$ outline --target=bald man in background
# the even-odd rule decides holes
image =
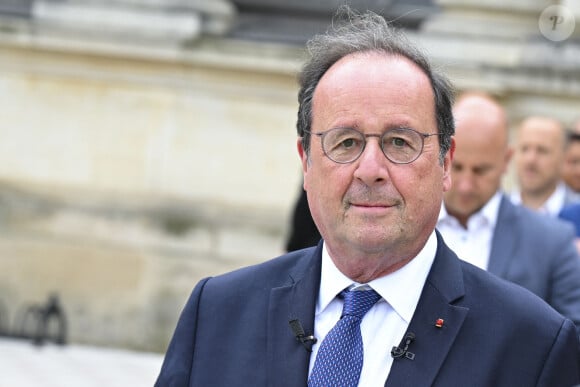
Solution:
[[[556,217],[564,206],[578,201],[578,197],[569,189],[561,178],[564,164],[564,157],[567,139],[565,129],[561,122],[551,117],[537,116],[532,116],[523,120],[518,129],[515,156],[516,173],[519,189],[513,192],[511,198],[514,203],[523,205],[537,211]]]
[[[480,93],[466,93],[459,97],[453,109],[456,125],[456,148],[451,167],[452,187],[444,196],[444,201],[437,226],[446,241],[457,253],[459,257],[506,280],[519,284],[539,296],[559,312],[573,320],[578,331],[580,326],[580,259],[574,244],[574,231],[571,225],[560,220],[542,215],[522,206],[514,205],[501,189],[502,177],[506,171],[512,155],[508,140],[508,125],[505,111],[500,104],[488,95]]]

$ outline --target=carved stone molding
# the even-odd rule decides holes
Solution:
[[[74,40],[107,41],[155,44],[171,42],[176,43],[195,40],[204,35],[224,35],[229,32],[236,14],[234,6],[227,0],[197,0],[193,1],[175,0],[168,1],[150,0],[113,0],[105,1],[83,0],[30,0],[26,1],[0,0],[0,24],[5,26],[4,31],[13,29],[22,34],[29,33],[33,35],[54,36],[61,38]]]

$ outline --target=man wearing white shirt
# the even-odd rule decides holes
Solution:
[[[567,186],[561,178],[564,165],[567,137],[564,126],[555,118],[540,116],[530,116],[522,121],[518,127],[515,151],[515,162],[517,179],[519,190],[514,190],[511,196],[512,201],[553,217],[557,217],[562,208],[578,199],[571,189]]]
[[[532,207],[533,202],[529,201],[527,206],[523,201],[522,196],[522,191],[518,189],[513,190],[510,196],[513,203],[519,205],[524,205],[539,212],[553,217],[557,217],[562,209],[566,206],[573,203],[578,202],[578,196],[568,188],[564,182],[559,181],[552,192],[542,204],[537,207]]]
[[[364,346],[365,359],[359,383],[360,386],[382,386],[388,375],[394,359],[391,355],[392,337],[401,338],[405,334],[419,300],[423,284],[426,279],[433,261],[437,247],[436,235],[432,233],[425,246],[415,258],[402,268],[388,275],[373,280],[362,286],[369,286],[383,297],[365,316],[361,324],[361,329]],[[326,336],[341,315],[342,303],[335,296],[343,289],[352,285],[353,281],[340,272],[332,262],[325,245],[322,251],[321,287],[316,306],[315,317],[314,336],[322,338]],[[310,360],[310,371],[313,368],[319,346],[315,344]],[[400,291],[401,282],[407,284],[404,292]]]
[[[464,225],[455,217],[449,214],[445,206],[442,207],[438,223],[438,229],[444,236],[446,241],[454,250],[460,258],[484,270],[487,270],[493,233],[496,224],[499,208],[502,198],[501,192],[496,192],[480,210],[472,214]]]
[[[440,213],[437,227],[450,247],[463,259],[502,278],[516,283],[535,293],[564,315],[570,318],[580,327],[580,260],[574,247],[574,234],[571,226],[563,222],[537,213],[521,206],[514,205],[501,191],[501,179],[508,166],[512,153],[508,143],[508,125],[504,109],[490,96],[479,93],[466,93],[458,98],[453,109],[456,125],[456,148],[451,169],[453,185],[444,195],[444,204]]]

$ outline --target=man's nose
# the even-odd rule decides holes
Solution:
[[[453,185],[456,191],[461,192],[470,192],[474,190],[475,184],[475,177],[473,173],[468,171],[463,171],[459,172],[456,172],[452,174]]]
[[[355,178],[359,179],[369,186],[388,179],[389,175],[388,167],[391,162],[387,159],[382,150],[378,138],[370,137],[367,140],[366,145],[361,155],[357,161],[357,166],[354,173]]]

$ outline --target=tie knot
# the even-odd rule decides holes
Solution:
[[[369,290],[357,290],[353,291],[345,290],[340,293],[344,299],[344,303],[342,316],[353,316],[361,320],[363,317],[370,309],[381,297],[376,291],[371,289]]]

